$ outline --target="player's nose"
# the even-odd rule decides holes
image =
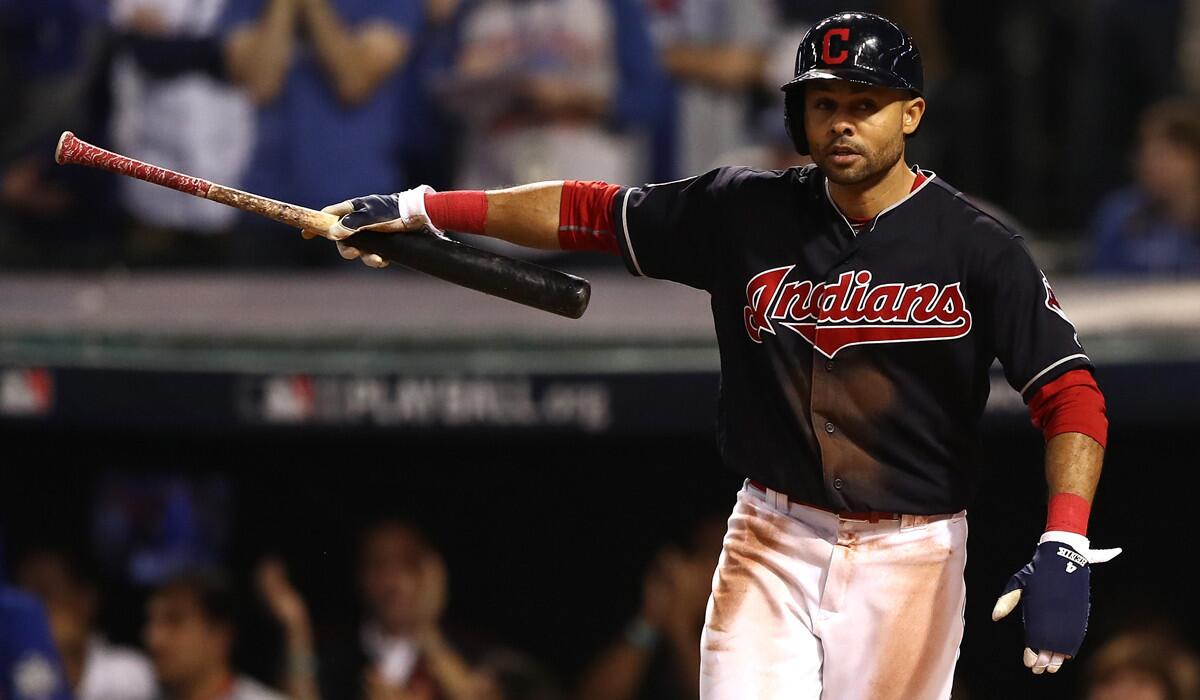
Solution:
[[[831,124],[831,135],[838,137],[854,137],[856,130],[856,126],[850,119],[835,119]]]
[[[856,124],[849,108],[845,107],[841,107],[834,113],[830,123],[831,133],[841,136],[853,136],[856,129]]]

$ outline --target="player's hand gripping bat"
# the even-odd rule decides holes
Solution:
[[[384,259],[478,291],[571,318],[579,318],[585,311],[590,298],[590,285],[586,280],[525,261],[510,258],[430,234],[361,232],[346,240],[365,253],[376,253]],[[328,231],[338,219],[333,215],[249,193],[138,161],[82,141],[67,130],[59,139],[55,155],[58,164],[76,163],[111,171],[264,216],[284,224],[313,231]]]

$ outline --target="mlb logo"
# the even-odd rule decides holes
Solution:
[[[27,417],[35,417],[46,416],[52,411],[54,403],[54,389],[53,376],[49,370],[42,368],[32,369],[11,369],[0,372],[0,415]]]
[[[265,380],[262,405],[262,415],[267,422],[286,424],[302,423],[312,418],[315,412],[315,397],[311,376],[293,376],[273,377]]]

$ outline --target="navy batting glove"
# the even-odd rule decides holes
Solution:
[[[1120,549],[1092,550],[1086,537],[1073,533],[1051,531],[1043,535],[1030,563],[1014,574],[1005,587],[993,611],[993,620],[998,620],[1010,613],[1023,598],[1023,618],[1025,629],[1025,665],[1037,674],[1047,671],[1054,674],[1065,660],[1077,654],[1086,633],[1090,602],[1090,564],[1108,561],[1120,553]]]
[[[445,239],[445,233],[431,223],[424,204],[425,193],[435,192],[431,187],[422,186],[391,195],[369,195],[348,200],[326,207],[321,211],[338,217],[326,232],[304,231],[304,237],[310,238],[316,235],[322,235],[337,242],[338,249],[343,258],[350,259],[360,258],[367,266],[379,268],[386,267],[388,262],[376,253],[364,254],[347,239],[360,231],[399,232],[425,231]]]
[[[357,231],[373,224],[380,224],[397,220],[402,218],[398,195],[370,195],[349,200],[352,210],[340,218],[340,225],[351,231]]]
[[[442,237],[445,233],[431,223],[424,204],[424,195],[435,191],[425,185],[399,193],[382,195],[375,194],[355,198],[327,207],[321,211],[338,216],[338,221],[331,228],[327,235],[334,240],[342,240],[360,231],[372,231],[393,232],[427,230]]]

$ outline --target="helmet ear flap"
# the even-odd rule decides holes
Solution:
[[[792,88],[785,93],[784,112],[784,123],[785,129],[797,152],[801,155],[811,155],[804,128],[804,88]]]

